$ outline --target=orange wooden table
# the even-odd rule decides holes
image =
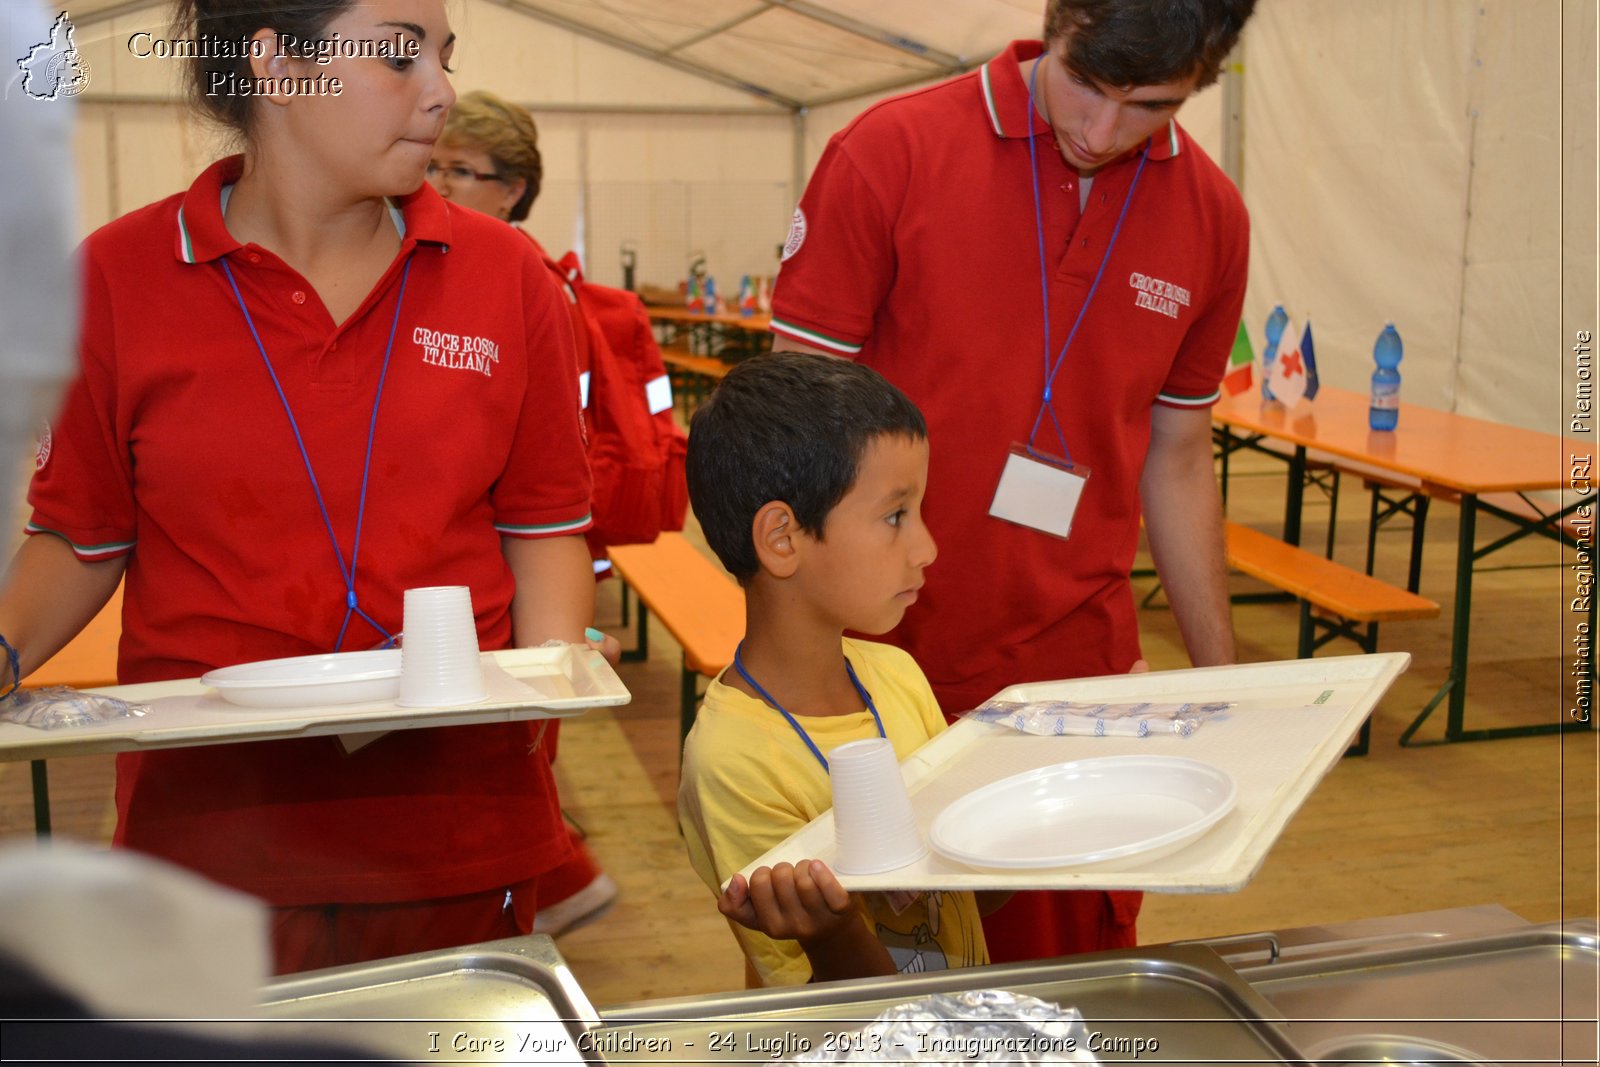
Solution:
[[[702,325],[716,325],[736,328],[756,333],[767,333],[770,328],[770,315],[759,312],[746,316],[737,311],[722,311],[714,315],[693,311],[685,307],[663,306],[647,306],[648,315],[652,322],[687,326]]]
[[[647,306],[648,315],[656,330],[663,357],[672,376],[675,396],[682,397],[686,419],[733,365],[744,359],[770,350],[770,315],[759,312],[746,317],[736,310],[709,315],[680,306]]]
[[[657,338],[665,354],[674,350],[693,356],[718,359],[731,365],[744,358],[770,350],[770,315],[758,312],[746,317],[736,310],[719,312],[713,315],[692,311],[682,306],[649,306],[647,311],[652,323],[658,330]]]
[[[1461,508],[1452,635],[1452,662],[1447,680],[1400,739],[1404,745],[1433,710],[1448,697],[1447,742],[1555,732],[1588,724],[1568,722],[1473,730],[1464,729],[1474,563],[1482,557],[1535,532],[1569,543],[1559,526],[1581,504],[1592,504],[1594,448],[1560,436],[1402,403],[1397,431],[1373,431],[1369,428],[1367,395],[1324,386],[1314,401],[1289,409],[1276,402],[1264,403],[1256,391],[1225,398],[1211,410],[1225,451],[1231,448],[1230,436],[1241,432],[1247,441],[1268,438],[1292,445],[1285,517],[1285,540],[1297,543],[1307,451],[1312,449],[1416,484],[1416,493],[1458,499]],[[1584,498],[1564,509],[1533,519],[1481,503],[1482,495],[1561,489],[1585,490]],[[1476,516],[1483,509],[1516,525],[1515,532],[1480,548],[1477,543]]]

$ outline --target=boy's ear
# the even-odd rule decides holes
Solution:
[[[797,537],[799,530],[793,511],[788,504],[780,501],[771,501],[759,508],[752,523],[753,545],[759,562],[763,570],[778,578],[789,578],[795,571],[798,561]]]

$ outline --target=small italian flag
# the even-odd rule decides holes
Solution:
[[[1241,322],[1232,348],[1226,373],[1222,383],[1223,387],[1230,396],[1236,396],[1250,389],[1252,385],[1255,357],[1245,325]]]

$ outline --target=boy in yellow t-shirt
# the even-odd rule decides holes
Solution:
[[[877,635],[894,627],[915,598],[937,549],[919,514],[927,476],[928,446],[923,416],[901,392],[868,367],[828,357],[780,353],[739,363],[692,420],[687,477],[693,506],[710,546],[746,591],[746,633],[733,665],[711,684],[686,743],[679,792],[679,817],[691,863],[712,892],[733,879],[717,899],[758,979],[768,985],[929,970],[988,963],[977,904],[971,893],[935,892],[917,895],[849,894],[820,860],[758,869],[748,883],[735,873],[832,806],[826,753],[848,741],[885,736],[901,759],[946,727],[925,676],[907,654],[890,646],[842,637],[845,630]]]

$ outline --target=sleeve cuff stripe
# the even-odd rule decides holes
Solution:
[[[495,529],[502,534],[524,537],[542,537],[582,532],[592,526],[592,518],[589,513],[578,519],[547,524],[518,525],[495,523]]]
[[[25,527],[27,534],[48,534],[58,537],[67,542],[76,556],[86,559],[107,558],[129,552],[135,547],[136,541],[116,542],[94,545],[80,545],[59,531],[30,522]]]
[[[855,354],[861,351],[862,345],[845,342],[782,321],[775,318],[771,320],[771,328],[775,331],[806,343],[848,354]]]
[[[1191,407],[1196,408],[1214,405],[1222,396],[1219,388],[1204,396],[1185,396],[1162,393],[1157,396],[1157,402],[1177,407]]]

